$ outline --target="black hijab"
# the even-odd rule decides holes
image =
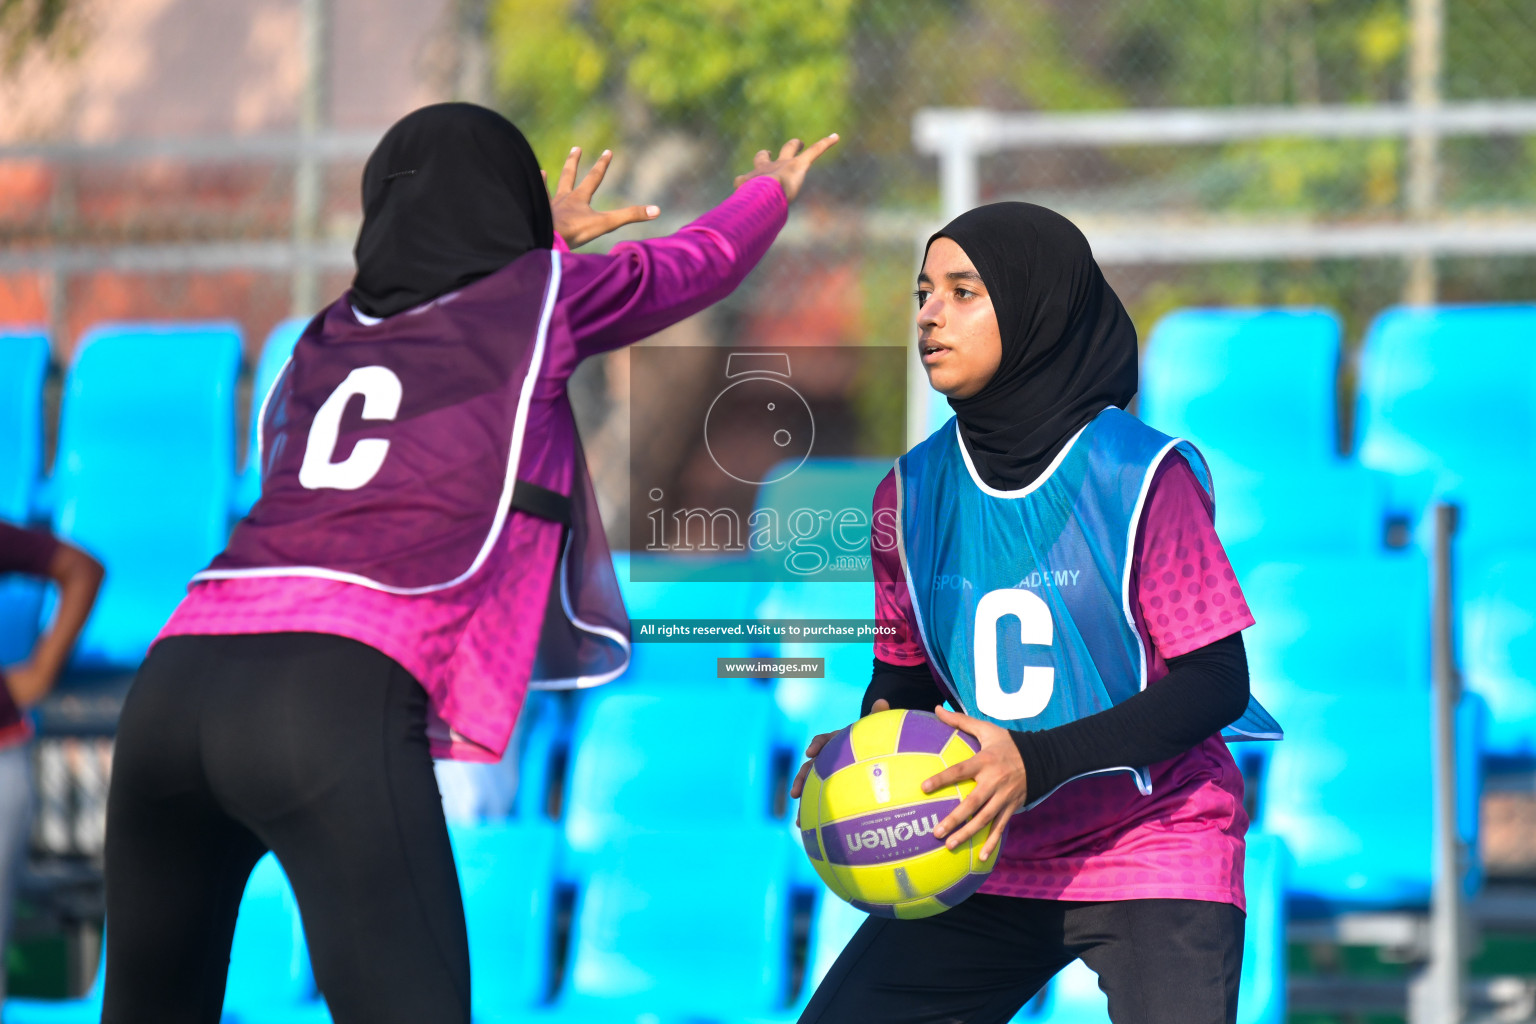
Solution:
[[[997,372],[974,397],[950,400],[977,471],[989,485],[1011,491],[1031,484],[1077,431],[1107,406],[1126,407],[1138,389],[1138,349],[1135,328],[1101,271],[1082,232],[1066,218],[1043,207],[1021,202],[1005,202],[975,208],[956,218],[928,240],[946,237],[958,244],[977,269],[991,297],[1001,335],[1002,355]]]
[[[509,120],[488,109],[468,103],[444,103],[418,109],[391,126],[368,159],[362,179],[363,221],[355,248],[357,268],[350,301],[367,316],[387,317],[458,289],[497,270],[531,249],[553,246],[551,208],[533,151],[521,132]]]

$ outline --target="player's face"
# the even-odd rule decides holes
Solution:
[[[1001,339],[992,301],[979,274],[960,246],[949,238],[938,238],[929,246],[916,293],[919,307],[917,317],[919,354],[933,388],[950,398],[965,399],[980,391],[995,373],[1001,361]]]

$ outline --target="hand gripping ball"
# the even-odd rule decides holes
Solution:
[[[953,907],[979,888],[997,859],[982,860],[981,850],[994,824],[986,826],[951,852],[931,833],[975,785],[970,779],[926,795],[921,788],[922,781],[976,753],[979,748],[971,737],[942,723],[929,712],[889,710],[873,714],[834,734],[815,759],[799,800],[798,821],[804,846],[816,872],[835,894],[865,912],[893,918],[924,918]]]

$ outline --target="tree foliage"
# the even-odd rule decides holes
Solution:
[[[12,70],[23,56],[35,47],[53,42],[61,35],[68,16],[76,4],[69,0],[0,0],[0,61],[6,70]]]
[[[846,126],[850,82],[848,40],[854,1],[744,0],[498,0],[492,10],[491,28],[499,88],[512,115],[525,125],[547,168],[559,163],[571,142],[632,146],[669,132],[704,141],[738,159],[795,135],[815,137]]]
[[[501,95],[506,109],[530,131],[548,167],[557,164],[571,143],[624,148],[628,156],[680,139],[727,174],[752,151],[787,137],[839,130],[847,139],[818,177],[818,191],[863,207],[935,206],[934,166],[913,154],[910,119],[921,106],[979,105],[1008,110],[1073,110],[1186,106],[1395,103],[1405,99],[1410,39],[1409,0],[828,0],[491,0]],[[1406,145],[1399,139],[1337,140],[1274,139],[1217,146],[1038,152],[992,157],[982,163],[983,194],[1118,210],[1328,219],[1401,216],[1405,207]],[[1444,93],[1448,100],[1536,96],[1536,66],[1524,44],[1536,27],[1533,0],[1461,0],[1446,4]],[[1241,295],[1248,301],[1313,301],[1371,311],[1396,290],[1397,265],[1238,266],[1183,276],[1187,285],[1148,287],[1152,303]],[[1505,208],[1536,203],[1536,138],[1444,140],[1440,200],[1444,208]],[[1481,269],[1446,279],[1472,282]]]

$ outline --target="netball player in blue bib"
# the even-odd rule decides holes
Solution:
[[[873,531],[878,618],[906,622],[906,636],[880,644],[863,712],[887,707],[936,708],[940,718],[978,739],[981,752],[924,784],[930,788],[974,778],[975,789],[935,832],[953,846],[995,822],[985,853],[1002,843],[996,867],[978,893],[942,914],[921,920],[868,919],[837,960],[803,1014],[802,1022],[1005,1022],[1066,964],[1080,957],[1098,973],[1115,1024],[1221,1024],[1235,1019],[1243,934],[1243,783],[1225,741],[1279,738],[1279,727],[1251,697],[1240,631],[1253,621],[1212,525],[1212,484],[1198,451],[1143,424],[1125,410],[1138,388],[1136,331],[1075,226],[1049,209],[1005,202],[965,213],[931,238],[917,286],[919,347],[932,386],[947,396],[955,416],[904,456],[875,493],[875,521],[895,524],[888,545]]]

